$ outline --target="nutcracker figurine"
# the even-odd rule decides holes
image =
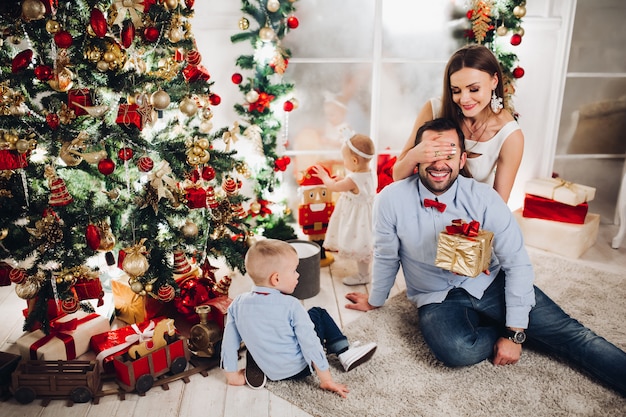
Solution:
[[[309,167],[302,173],[300,178],[298,178],[299,190],[302,194],[302,201],[298,211],[298,222],[302,229],[304,234],[308,236],[309,240],[318,244],[321,248],[320,261],[320,267],[329,266],[334,260],[333,256],[324,250],[323,245],[329,220],[334,209],[334,203],[332,200],[332,193],[326,188],[321,180],[314,175],[313,167]]]

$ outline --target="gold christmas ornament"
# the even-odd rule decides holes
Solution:
[[[502,25],[497,28],[496,33],[499,36],[504,36],[507,34],[508,30],[508,28],[502,24]]]
[[[133,281],[129,281],[129,285],[132,291],[138,294],[140,294],[143,290],[144,292],[144,287],[142,283],[138,280],[131,280]]]
[[[44,5],[41,1],[37,0],[24,0],[22,3],[22,12],[23,16],[27,21],[32,20],[39,20],[44,18],[46,10]]]
[[[178,0],[165,0],[164,3],[166,7],[170,10],[171,10],[175,9],[178,5]]]
[[[153,93],[151,97],[151,102],[155,109],[160,110],[165,110],[169,106],[170,102],[170,97],[168,93],[161,89]]]
[[[184,37],[184,33],[183,32],[180,28],[176,27],[171,29],[170,30],[168,34],[168,39],[173,43],[177,43],[181,41]]]
[[[273,13],[279,10],[280,6],[280,2],[277,0],[268,0],[267,5],[267,7],[266,5],[268,11]]]
[[[15,286],[15,291],[18,296],[19,297],[27,300],[36,297],[40,290],[41,286],[39,280],[33,277],[27,277],[22,283]]]
[[[261,204],[257,202],[254,202],[250,204],[250,211],[254,214],[259,214],[261,209]]]
[[[145,239],[144,237],[139,243],[131,247],[125,248],[124,250],[126,254],[122,263],[122,269],[132,277],[130,278],[136,278],[143,275],[149,269],[149,263],[143,253],[148,251],[144,245]]]
[[[46,22],[46,31],[51,34],[55,34],[60,31],[61,27],[59,23],[56,19],[51,19]]]
[[[254,103],[258,100],[259,96],[259,94],[257,91],[253,90],[252,90],[247,93],[246,92],[245,98],[248,103]]]
[[[198,109],[197,105],[193,99],[189,97],[184,97],[179,104],[179,108],[181,112],[187,116],[191,117],[195,115],[197,113]]]
[[[249,22],[247,18],[243,17],[239,20],[238,25],[238,27],[242,30],[247,30],[249,27]]]
[[[513,10],[513,13],[516,17],[521,18],[525,16],[526,14],[526,10],[525,6],[521,5],[517,6],[515,6]]]
[[[188,239],[192,239],[197,237],[199,231],[198,226],[194,223],[188,220],[187,220],[185,224],[181,227],[181,231],[184,237]]]
[[[516,33],[523,37],[525,33],[525,30],[521,27],[520,27],[516,29],[515,32]]]
[[[275,34],[274,30],[270,27],[268,26],[264,26],[266,27],[261,28],[259,32],[259,36],[262,41],[265,42],[270,42],[275,39]]]

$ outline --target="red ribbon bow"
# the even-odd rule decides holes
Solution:
[[[31,359],[36,360],[37,358],[37,350],[55,337],[63,341],[66,351],[67,360],[71,360],[76,358],[76,350],[74,340],[72,336],[63,332],[75,330],[78,326],[99,316],[95,312],[80,319],[74,318],[65,322],[60,322],[56,321],[51,322],[51,332],[31,345],[29,349]]]
[[[446,207],[446,204],[439,202],[438,201],[426,198],[424,201],[424,206],[427,208],[433,207],[437,209],[440,212],[444,212]]]
[[[452,220],[452,225],[446,227],[446,232],[452,235],[457,234],[461,234],[470,237],[474,237],[478,236],[480,225],[479,221],[472,220],[471,222],[467,223],[460,219]]]

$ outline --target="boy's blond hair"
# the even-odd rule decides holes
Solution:
[[[263,283],[277,270],[277,266],[283,262],[285,257],[290,254],[295,254],[297,257],[297,252],[294,247],[287,242],[275,239],[265,239],[259,241],[249,248],[245,258],[245,266],[248,274],[256,285]]]

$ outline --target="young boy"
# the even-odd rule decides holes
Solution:
[[[349,371],[370,359],[377,347],[375,343],[350,347],[348,341],[326,310],[316,307],[306,311],[298,299],[291,296],[298,282],[297,268],[299,260],[296,250],[289,244],[281,240],[267,239],[258,242],[247,251],[245,262],[246,269],[254,284],[252,291],[238,295],[229,307],[221,349],[221,366],[224,370],[228,385],[248,385],[255,389],[263,387],[267,378],[271,380],[298,379],[307,377],[314,369],[320,381],[320,388],[334,392],[345,398],[349,390],[345,385],[337,383],[332,379],[326,354],[336,354],[345,371]],[[239,348],[242,341],[247,347],[246,368],[239,371],[237,365]]]

